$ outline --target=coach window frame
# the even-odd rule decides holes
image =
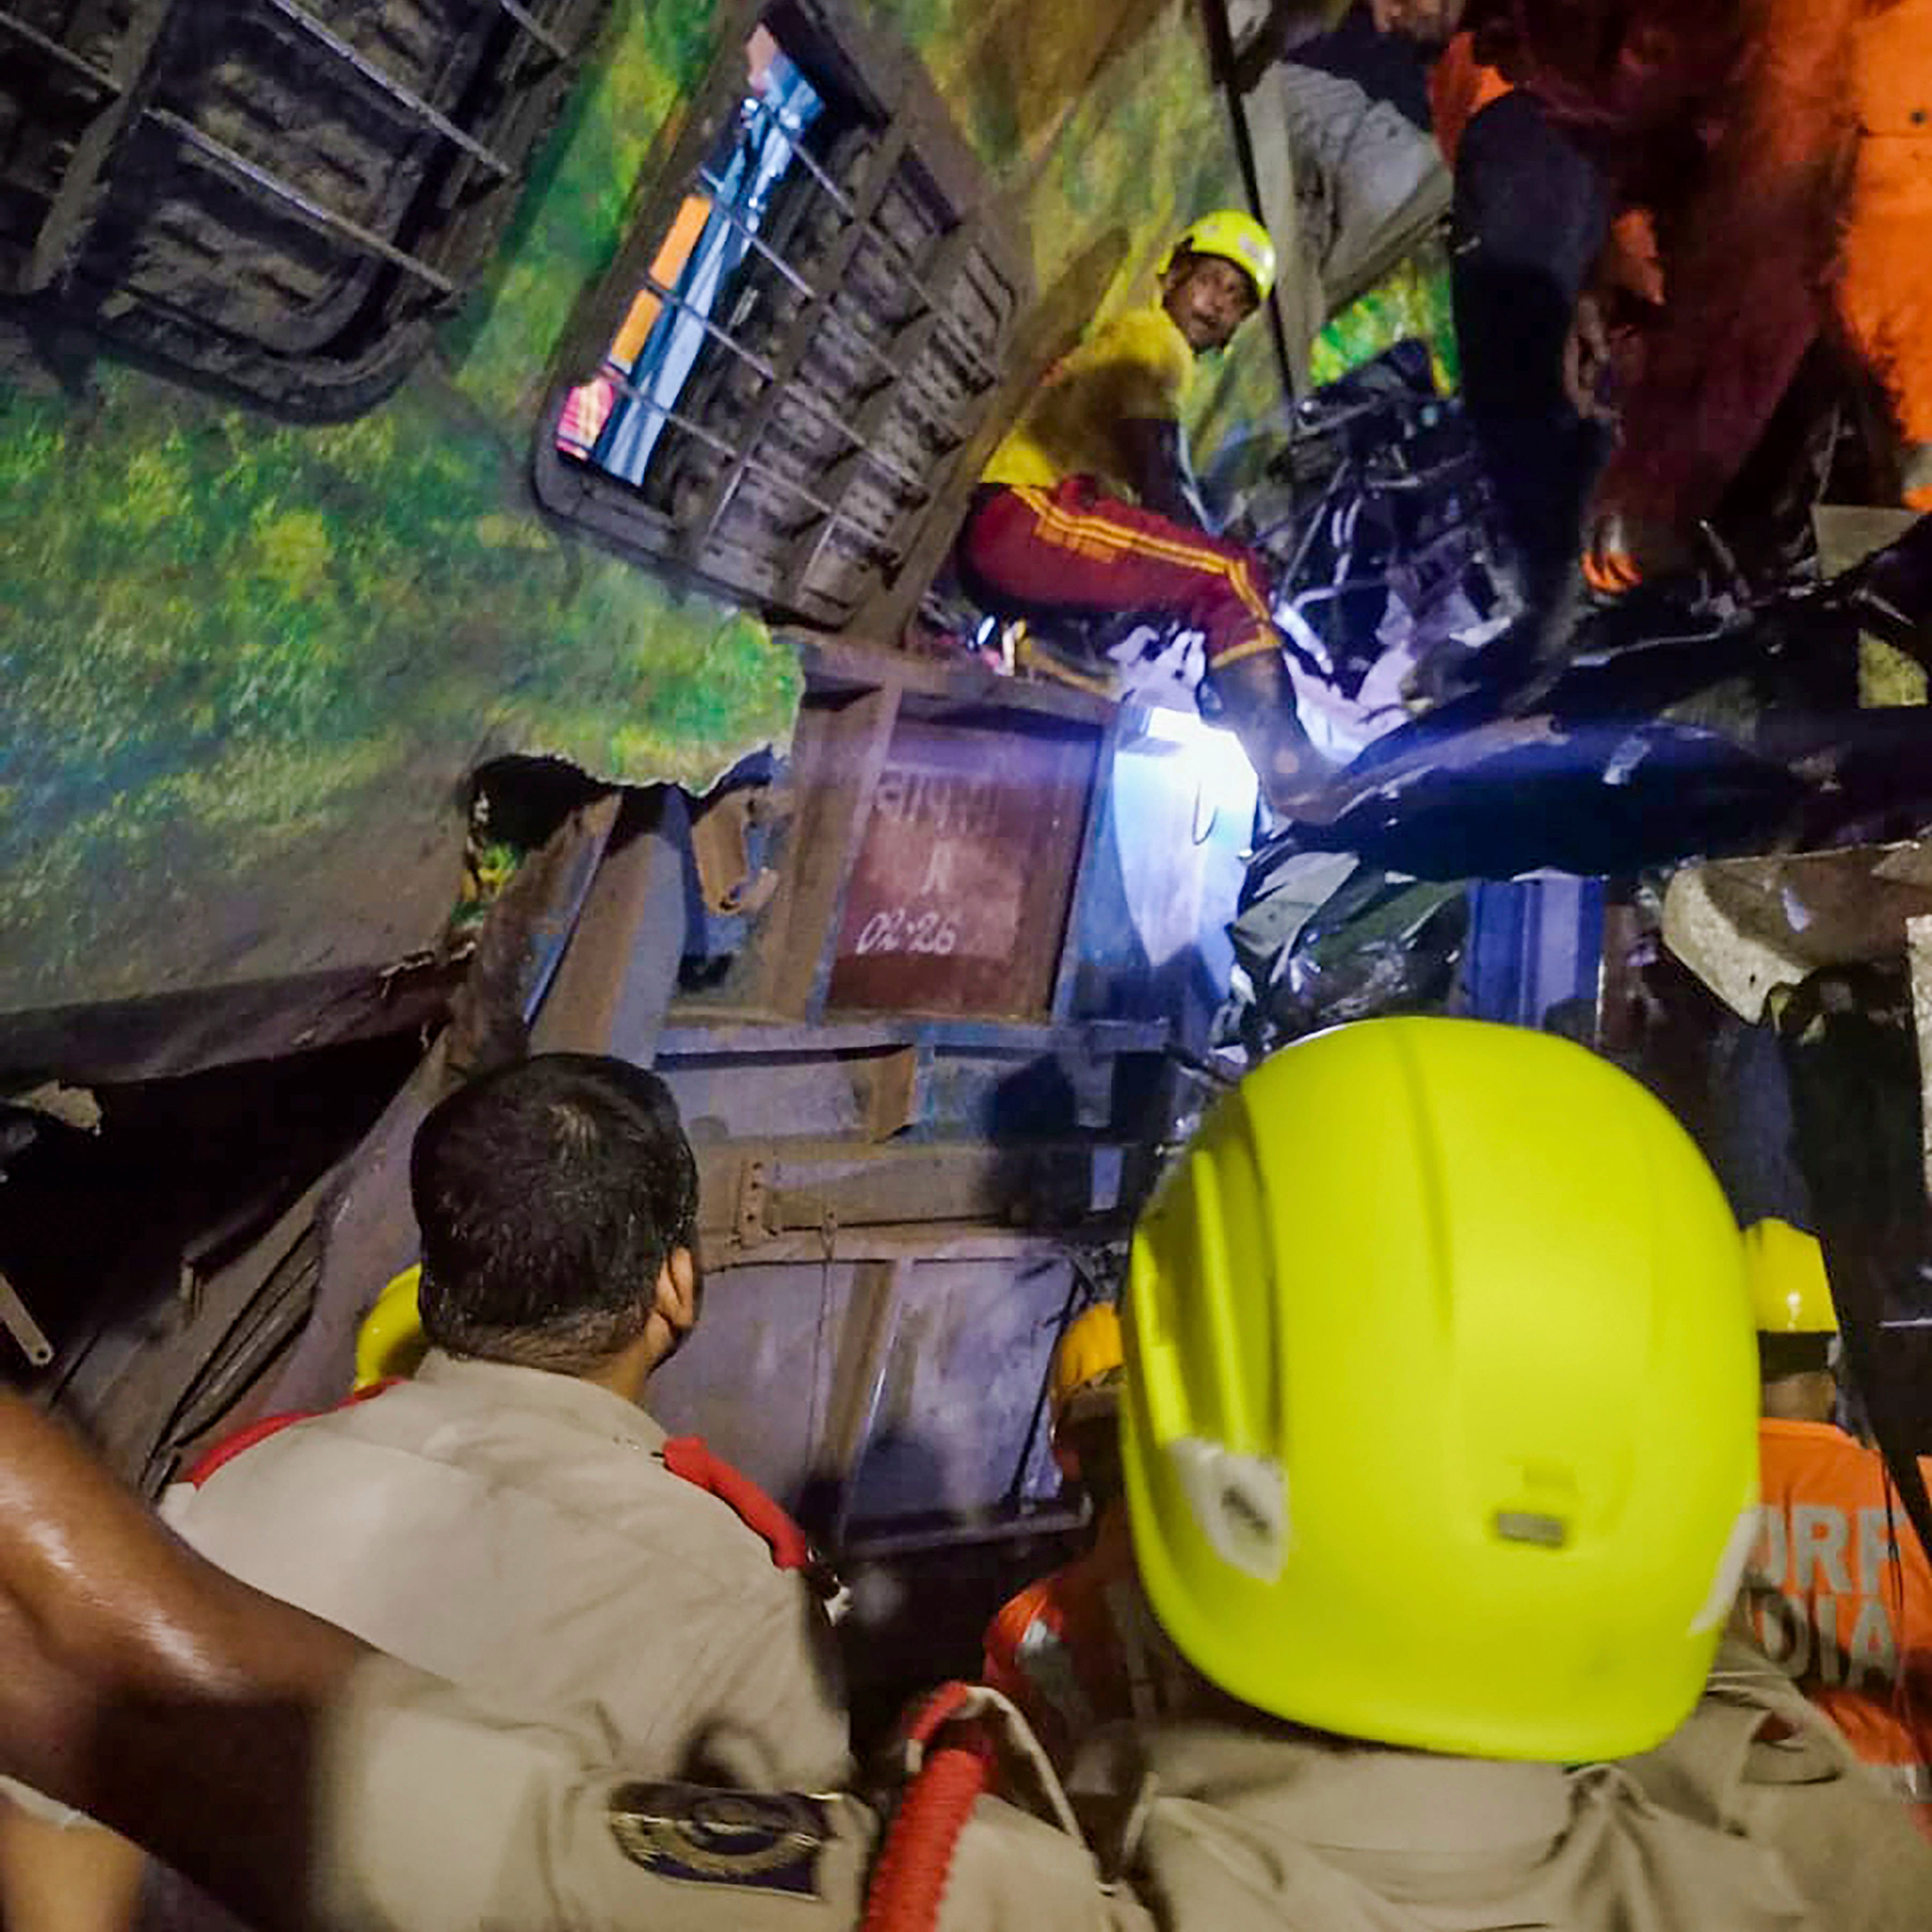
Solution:
[[[700,589],[774,619],[827,629],[896,630],[944,554],[1010,389],[1010,358],[1033,296],[1030,273],[1015,238],[1019,232],[985,169],[964,143],[922,64],[895,33],[836,0],[741,0],[719,16],[717,51],[686,114],[662,137],[645,164],[629,231],[614,264],[581,305],[556,358],[532,457],[535,492],[545,509],[572,527],[596,535],[675,585]],[[856,213],[832,246],[832,260],[849,260],[902,169],[910,164],[952,219],[917,286],[929,298],[882,344],[865,352],[891,373],[841,430],[849,446],[803,486],[758,464],[755,453],[781,398],[761,395],[740,424],[718,430],[672,405],[662,411],[674,427],[725,451],[725,480],[709,492],[705,519],[682,526],[634,485],[559,448],[558,432],[572,389],[595,378],[640,290],[667,295],[650,273],[659,249],[746,95],[746,43],[763,25],[827,99],[854,109],[877,136],[861,176]],[[925,501],[902,520],[903,538],[889,560],[869,571],[867,590],[844,605],[813,589],[812,568],[849,510],[852,484],[868,464],[902,482],[905,470],[871,438],[906,392],[908,373],[949,316],[949,302],[974,256],[1006,290],[1009,302],[989,353],[976,355],[983,380],[968,412],[946,425],[951,445],[920,484]],[[722,532],[736,487],[755,469],[809,510],[802,534],[770,552],[730,542]],[[812,290],[806,308],[780,336],[770,387],[796,400],[791,380],[838,284],[788,263],[788,278]],[[732,341],[719,315],[689,310],[709,338],[727,338],[728,352],[752,362],[757,351]],[[815,398],[802,404],[806,413],[830,420]],[[784,575],[768,581],[775,558]]]

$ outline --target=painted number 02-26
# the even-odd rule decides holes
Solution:
[[[934,910],[913,915],[904,906],[875,912],[868,919],[859,934],[856,950],[859,956],[902,952],[945,956],[951,955],[958,946],[958,934],[954,919]]]

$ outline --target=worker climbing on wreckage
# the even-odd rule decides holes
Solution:
[[[1191,472],[1182,408],[1198,358],[1222,351],[1273,290],[1277,255],[1267,232],[1248,214],[1224,209],[1199,218],[1178,237],[1158,266],[1159,298],[1100,328],[1050,369],[984,470],[956,546],[962,581],[981,605],[1004,616],[1030,619],[1120,616],[1197,628],[1204,638],[1208,682],[1256,770],[1271,806],[1290,817],[1306,809],[1327,774],[1300,725],[1269,602],[1267,571],[1254,552],[1215,535]]]

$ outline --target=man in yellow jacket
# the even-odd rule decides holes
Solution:
[[[1181,412],[1198,357],[1222,350],[1271,291],[1276,272],[1276,250],[1258,222],[1236,210],[1204,215],[1179,236],[1160,265],[1158,302],[1130,310],[1094,333],[1049,370],[984,470],[956,548],[962,582],[985,608],[1029,620],[1117,615],[1173,622],[1203,634],[1208,678],[1276,808],[1292,812],[1317,785],[1324,770],[1300,727],[1261,562],[1251,550],[1211,534],[1190,466]]]

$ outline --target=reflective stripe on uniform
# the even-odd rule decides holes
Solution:
[[[1242,563],[1214,546],[1156,536],[1146,530],[1125,528],[1103,514],[1069,512],[1037,489],[1021,485],[1014,492],[1038,518],[1044,539],[1089,555],[1122,552],[1151,557],[1197,571],[1226,584],[1246,610],[1266,632],[1268,647],[1273,647],[1273,620],[1265,598]],[[1250,654],[1246,648],[1228,656]]]

